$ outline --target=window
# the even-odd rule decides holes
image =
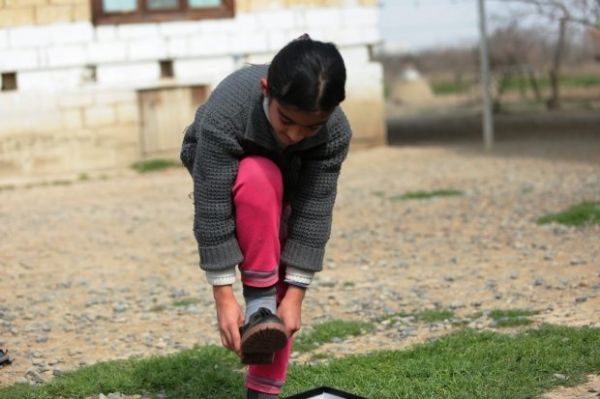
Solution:
[[[12,91],[17,90],[17,77],[15,72],[12,72],[8,73],[2,73],[1,76],[1,85],[0,90],[3,91]]]
[[[110,24],[156,22],[179,20],[193,20],[213,18],[231,18],[234,14],[234,0],[92,0],[93,24]]]

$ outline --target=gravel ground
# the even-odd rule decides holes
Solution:
[[[412,312],[439,307],[452,309],[458,317],[467,317],[481,310],[526,308],[536,310],[535,322],[600,326],[600,226],[573,228],[556,225],[537,226],[532,220],[546,213],[558,211],[584,200],[600,200],[600,140],[580,142],[559,141],[499,143],[493,153],[486,155],[477,146],[465,144],[393,147],[353,151],[343,168],[333,226],[324,268],[307,294],[303,322],[306,327],[328,318],[370,319],[397,312]],[[0,191],[0,283],[0,347],[8,348],[15,361],[0,370],[0,386],[29,381],[47,381],[62,371],[101,361],[139,355],[164,354],[201,344],[218,343],[211,291],[197,265],[196,247],[192,232],[191,180],[183,169],[142,175],[126,172],[110,179]],[[420,325],[391,323],[379,327],[376,335],[351,339],[353,352],[406,347],[452,330],[450,323]],[[444,189],[462,190],[463,196],[404,201],[393,197],[409,191]],[[341,353],[344,345],[333,343],[322,350]],[[486,321],[474,319],[470,325],[486,329]],[[296,361],[303,361],[303,354],[295,354]]]

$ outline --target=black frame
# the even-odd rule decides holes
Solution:
[[[304,392],[285,398],[286,399],[309,399],[317,395],[325,393],[336,395],[344,399],[368,399],[366,398],[349,393],[337,390],[329,387],[324,386],[319,388]]]

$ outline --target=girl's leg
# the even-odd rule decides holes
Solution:
[[[279,262],[281,247],[279,236],[282,205],[283,187],[281,172],[277,166],[267,158],[256,156],[248,156],[240,161],[239,169],[233,189],[233,197],[235,208],[236,233],[239,244],[244,257],[243,261],[239,266],[241,273],[241,278],[244,285],[259,288],[270,287],[276,284],[278,280]]]
[[[281,301],[287,289],[284,280],[285,270],[279,268],[282,235],[280,230],[282,217],[283,182],[280,170],[273,162],[264,157],[250,156],[241,160],[233,190],[236,218],[236,233],[244,258],[240,266],[243,285],[259,288],[264,288],[276,285],[277,303]],[[273,364],[249,366],[245,386],[256,391],[276,395],[280,393],[285,380],[293,340],[290,338],[284,348],[276,352]]]
[[[285,381],[294,337],[290,337],[285,347],[275,353],[273,364],[255,365],[249,366],[246,378],[246,387],[257,391],[275,395],[280,394]],[[286,292],[287,286],[284,282],[285,270],[280,270],[280,278],[277,284],[277,305],[281,302]]]

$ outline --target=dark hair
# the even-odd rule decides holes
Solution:
[[[287,105],[293,106],[305,111],[331,111],[345,99],[345,91],[346,71],[343,59],[335,45],[313,40],[306,34],[289,43],[278,52],[270,64],[267,77],[270,96]]]

